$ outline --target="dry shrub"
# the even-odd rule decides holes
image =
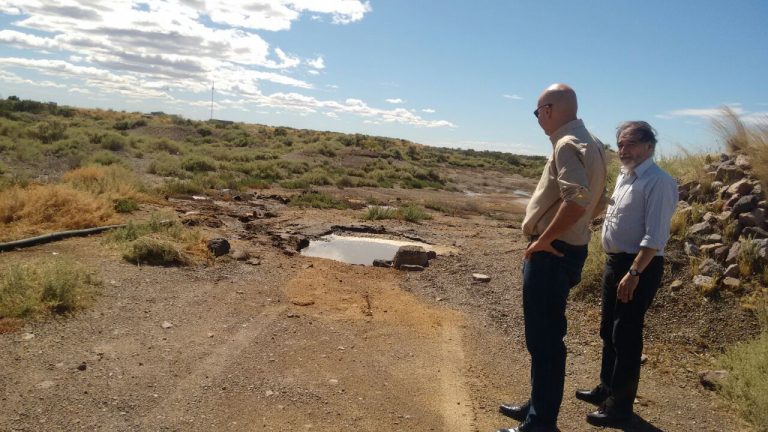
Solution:
[[[602,279],[606,256],[602,246],[602,234],[600,230],[592,232],[588,248],[588,255],[582,270],[581,279],[580,283],[572,289],[572,296],[577,299],[601,297]]]
[[[112,204],[104,199],[66,185],[32,185],[25,188],[13,187],[0,192],[0,242],[52,231],[90,228],[119,222]]]
[[[743,416],[752,423],[760,431],[768,431],[768,332],[764,332],[755,340],[739,344],[727,351],[720,361],[722,367],[730,372],[719,390],[725,397],[733,402]]]
[[[70,185],[77,189],[89,192],[94,195],[102,195],[112,200],[123,199],[130,198],[140,202],[146,202],[148,198],[144,194],[140,192],[141,185],[136,175],[128,169],[122,166],[117,165],[101,166],[96,165],[94,166],[88,166],[69,171],[62,176],[62,182]]]

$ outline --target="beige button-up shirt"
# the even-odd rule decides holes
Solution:
[[[557,239],[573,245],[586,245],[590,239],[589,225],[596,208],[605,205],[606,159],[602,142],[591,134],[585,127],[582,120],[576,119],[562,126],[550,136],[554,151],[548,160],[536,189],[527,205],[526,214],[522,227],[525,236],[541,235],[554,218],[562,201],[572,201],[585,208],[584,215]]]

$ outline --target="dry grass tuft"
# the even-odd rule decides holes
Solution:
[[[146,202],[152,200],[141,191],[142,187],[137,175],[125,167],[117,165],[102,166],[96,165],[79,168],[65,173],[62,177],[62,182],[70,185],[76,189],[86,191],[94,195],[103,196],[113,201],[121,199],[132,199],[139,202]]]
[[[732,401],[746,419],[753,423],[757,430],[764,431],[768,430],[768,332],[764,331],[758,339],[740,344],[728,350],[720,361],[722,367],[730,372],[719,390],[726,398]]]
[[[53,231],[89,228],[119,222],[112,204],[104,199],[66,185],[32,185],[25,188],[13,187],[0,192],[0,241],[6,241]]]
[[[594,298],[598,298],[601,296],[602,280],[606,257],[602,245],[602,234],[600,230],[593,231],[588,248],[588,255],[582,270],[581,279],[580,283],[572,289],[571,294],[575,299]]]
[[[753,172],[762,183],[764,190],[768,187],[768,116],[752,119],[747,123],[728,107],[724,107],[722,116],[715,120],[714,127],[728,151],[732,153],[736,152],[745,154],[750,157]]]

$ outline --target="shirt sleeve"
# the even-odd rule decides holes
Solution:
[[[646,247],[660,250],[664,248],[670,236],[670,231],[671,219],[676,207],[678,200],[678,193],[676,181],[669,177],[662,177],[654,186],[647,191],[646,199],[647,205],[645,209],[645,232],[640,244],[641,247]]]
[[[587,207],[591,201],[592,193],[589,189],[589,184],[583,157],[578,145],[571,140],[565,140],[558,143],[555,149],[554,157],[558,173],[557,180],[561,198],[565,201],[571,201],[583,207]]]

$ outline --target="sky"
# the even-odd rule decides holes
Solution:
[[[681,149],[713,151],[720,147],[710,125],[722,106],[728,106],[746,122],[763,122],[768,114],[768,0],[715,1],[623,0],[484,0],[474,1],[442,0],[82,0],[78,1],[0,0],[0,97],[15,96],[67,105],[143,112],[162,111],[200,120],[211,118],[211,93],[215,119],[401,138],[428,145],[542,155],[551,153],[551,145],[532,114],[541,91],[555,81],[572,85],[579,97],[579,117],[604,143],[615,146],[615,127],[624,120],[646,120],[658,130],[661,154],[673,154]]]

